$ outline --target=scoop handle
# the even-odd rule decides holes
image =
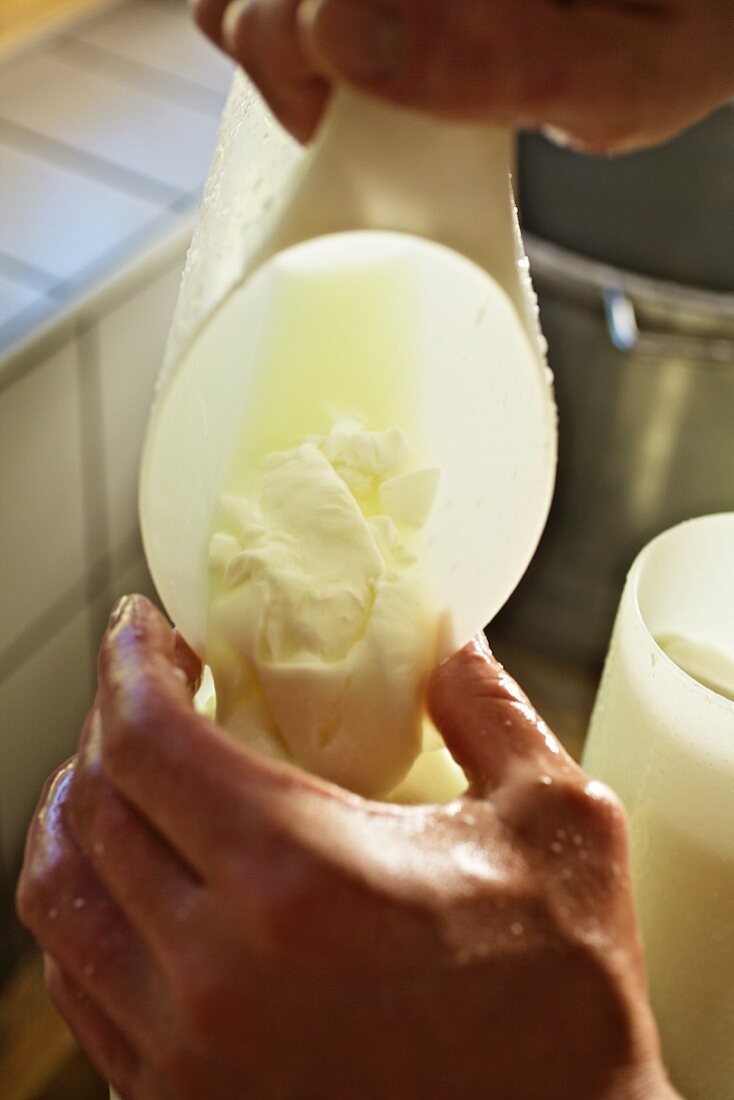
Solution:
[[[522,249],[509,176],[514,154],[514,135],[510,130],[481,123],[466,123],[439,119],[383,103],[343,88],[337,90],[314,144],[302,161],[291,192],[278,212],[277,223],[253,257],[250,270],[286,247],[329,233],[363,228],[401,231],[432,239],[473,260],[490,274],[510,297],[532,338],[538,336],[533,304],[523,279]]]

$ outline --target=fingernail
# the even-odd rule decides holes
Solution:
[[[234,0],[234,2],[228,4],[222,19],[221,31],[223,44],[228,51],[233,51],[236,47],[237,27],[241,16],[250,3],[250,0]]]
[[[133,598],[129,595],[125,595],[118,600],[109,617],[108,624],[108,630],[117,625],[123,617]]]
[[[308,4],[305,16],[305,30],[317,55],[347,79],[375,81],[388,79],[396,74],[403,64],[407,50],[407,36],[405,22],[401,13],[386,4],[367,0],[317,0]]]

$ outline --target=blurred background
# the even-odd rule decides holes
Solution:
[[[0,1100],[87,1100],[107,1093],[42,992],[40,962],[12,916],[12,896],[25,830],[45,776],[73,750],[93,693],[96,647],[116,596],[134,590],[152,593],[137,529],[136,488],[140,444],[194,220],[231,77],[231,65],[198,35],[181,0],[0,0]],[[561,423],[558,487],[546,535],[526,578],[489,633],[496,651],[575,755],[579,753],[625,572],[639,548],[659,531],[686,517],[734,508],[734,109],[728,106],[687,134],[659,149],[614,160],[583,158],[531,135],[520,138],[517,193],[556,384]]]

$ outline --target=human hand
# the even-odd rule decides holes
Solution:
[[[117,609],[100,651],[98,692],[77,756],[51,779],[30,832],[18,896],[19,914],[44,947],[50,993],[97,1066],[127,1100],[280,1100],[401,1100],[493,1096],[508,1100],[649,1100],[673,1097],[661,1066],[631,902],[624,815],[610,791],[589,779],[566,755],[513,682],[478,641],[436,670],[428,694],[435,721],[470,780],[468,795],[446,806],[402,807],[366,801],[298,770],[255,755],[194,712],[190,695],[197,664],[148,601],[134,596]]]
[[[384,99],[447,117],[487,120],[516,127],[549,127],[562,139],[594,152],[624,151],[666,140],[734,95],[734,7],[729,0],[243,0],[193,0],[196,18],[203,31],[242,64],[284,126],[303,142],[311,137],[333,82],[343,81]]]

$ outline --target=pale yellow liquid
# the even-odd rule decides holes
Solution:
[[[674,1083],[688,1100],[731,1100],[734,1095],[734,776],[714,757],[698,752],[693,731],[688,743],[662,724],[654,700],[656,685],[643,677],[630,681],[621,670],[624,660],[617,645],[613,644],[582,764],[594,775],[609,783],[621,795],[629,814],[634,895],[647,959],[652,1003],[659,1026],[664,1058]],[[684,671],[725,698],[734,698],[734,677],[729,680],[727,655],[679,635],[665,635],[656,641]]]
[[[405,322],[416,315],[418,295],[412,266],[400,256],[333,273],[290,272],[281,280],[258,357],[258,368],[248,395],[226,490],[245,491],[267,455],[297,446],[309,435],[325,435],[338,420],[352,417],[370,431],[402,427],[420,456],[422,441],[419,426],[420,394],[420,352],[414,326]]]

